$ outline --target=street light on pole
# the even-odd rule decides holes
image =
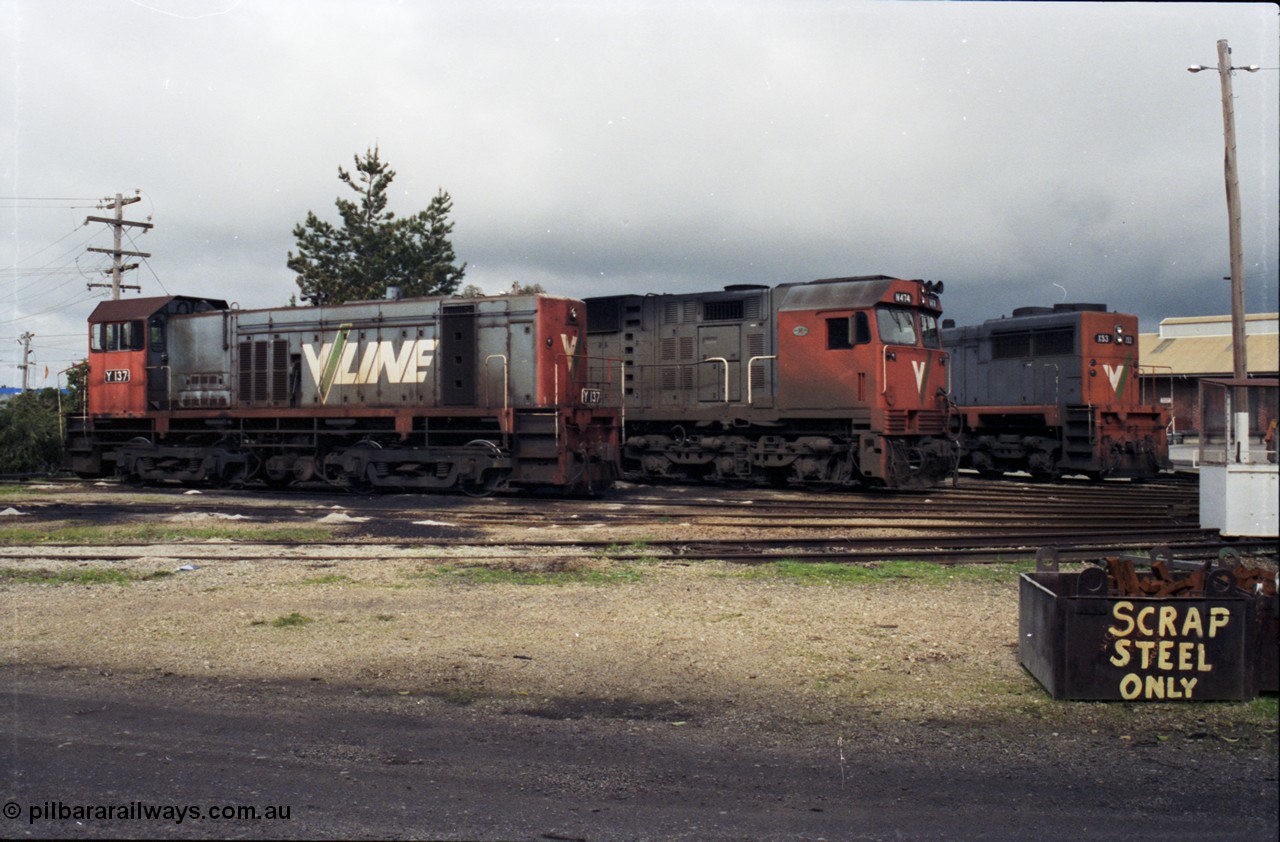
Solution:
[[[1225,39],[1217,41],[1218,61],[1217,69],[1220,75],[1223,115],[1225,152],[1224,169],[1229,228],[1230,272],[1232,315],[1233,375],[1235,380],[1245,380],[1248,376],[1245,336],[1245,317],[1240,199],[1237,169],[1235,127],[1231,75],[1236,69],[1254,73],[1261,69],[1258,65],[1231,67],[1229,43]],[[1235,439],[1239,452],[1239,461],[1249,462],[1247,390],[1242,387],[1233,389],[1233,412],[1235,416]],[[1213,69],[1203,65],[1193,65],[1186,68],[1193,73]]]

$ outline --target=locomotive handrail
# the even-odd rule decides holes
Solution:
[[[752,365],[758,361],[769,360],[776,360],[778,355],[760,355],[749,358],[747,368],[747,404],[750,406],[753,402],[753,393],[751,371]],[[726,395],[727,393],[727,384],[726,386]]]
[[[486,371],[490,361],[494,359],[501,359],[503,366],[503,409],[505,413],[509,408],[509,373],[508,358],[503,354],[490,354],[485,359]],[[487,387],[486,389],[486,398],[487,396]]]
[[[719,362],[724,364],[724,403],[730,403],[729,388],[729,362],[726,358],[720,357],[708,357],[701,362]]]

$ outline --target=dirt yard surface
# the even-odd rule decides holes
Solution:
[[[814,576],[716,563],[618,562],[601,552],[542,551],[490,563],[416,558],[411,548],[389,560],[358,546],[312,559],[232,558],[236,544],[203,544],[193,565],[192,545],[148,547],[127,561],[59,560],[57,551],[3,547],[6,803],[8,836],[380,837],[514,839],[1275,838],[1278,823],[1276,698],[1244,703],[1150,704],[1054,702],[1019,665],[1016,568],[913,578]],[[136,803],[198,806],[183,822],[90,814],[61,818],[65,808]],[[215,805],[290,806],[288,819],[213,821],[207,814]]]

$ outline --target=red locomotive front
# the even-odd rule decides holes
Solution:
[[[840,281],[791,286],[778,307],[778,403],[782,407],[848,415],[855,429],[867,431],[858,437],[857,465],[864,479],[900,487],[932,484],[952,471],[954,450],[946,437],[948,355],[941,348],[938,326],[940,283],[876,277],[856,286]]]

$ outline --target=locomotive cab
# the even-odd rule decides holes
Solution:
[[[168,324],[171,316],[227,308],[225,301],[184,296],[166,296],[102,302],[90,315],[88,369],[87,412],[89,416],[139,417],[166,408],[170,386],[168,375]]]

